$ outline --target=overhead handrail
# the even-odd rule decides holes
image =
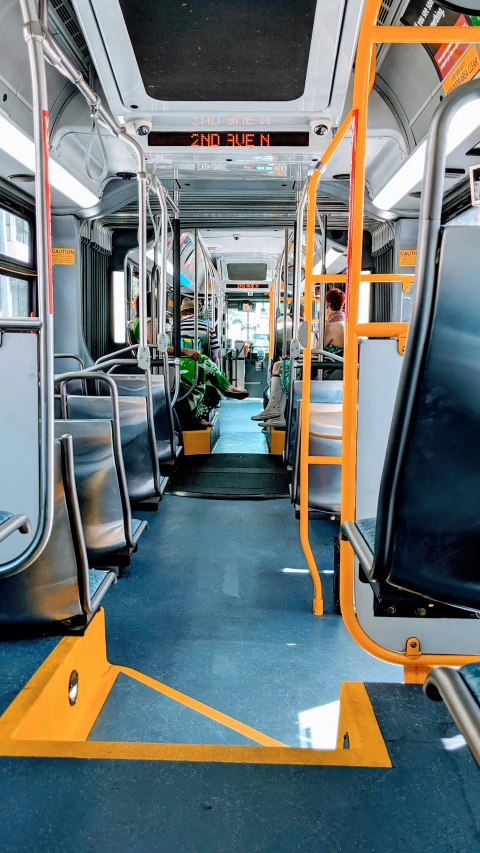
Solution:
[[[43,47],[45,54],[53,66],[76,86],[91,108],[95,110],[99,122],[134,151],[137,161],[138,203],[139,226],[138,231],[139,255],[139,312],[140,316],[139,333],[139,344],[137,358],[139,366],[145,369],[150,366],[150,354],[147,344],[147,268],[146,249],[147,227],[147,184],[146,157],[141,144],[120,125],[98,95],[89,85],[81,73],[70,60],[54,39],[46,27],[42,26],[36,14],[34,0],[19,0],[23,4],[28,4],[33,14],[31,22]]]
[[[31,530],[31,526],[30,521],[26,515],[22,514],[15,514],[0,524],[0,543],[7,539],[11,535],[15,532],[18,531],[23,534],[28,534]]]

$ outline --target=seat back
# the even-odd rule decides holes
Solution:
[[[433,287],[426,293],[417,294],[388,444],[380,491],[374,556],[373,577],[450,604],[480,610],[480,574],[478,570],[478,555],[480,548],[480,514],[477,509],[480,487],[480,384],[478,372],[480,363],[480,290],[477,285],[480,266],[479,228],[452,226],[445,229],[439,240],[440,250]]]
[[[88,582],[88,569],[83,541],[78,540],[76,529],[72,527],[70,515],[72,511],[65,487],[65,468],[62,456],[62,443],[56,440],[54,450],[55,474],[55,508],[53,529],[48,544],[39,558],[30,566],[14,575],[0,578],[0,624],[27,624],[47,622],[56,622],[81,616],[83,612],[80,582]]]
[[[0,507],[7,509],[14,514],[24,514],[30,519],[31,532],[26,534],[14,533],[0,544],[0,564],[8,562],[23,553],[33,540],[39,519],[39,449],[38,336],[29,332],[3,331],[0,349],[0,465]]]
[[[119,481],[115,463],[112,429],[112,422],[108,420],[55,420],[55,435],[57,439],[66,434],[71,434],[73,441],[75,480],[82,523],[89,562],[94,564],[95,558],[120,549],[126,546],[126,534]]]
[[[158,496],[155,484],[145,397],[131,396],[133,397],[119,397],[120,429],[124,464],[130,501],[141,501]],[[67,414],[69,419],[78,420],[99,420],[112,419],[112,402],[110,397],[98,397],[69,395],[67,399]]]
[[[147,404],[147,411],[151,411],[153,423],[153,429],[159,462],[166,462],[175,457],[176,443],[173,420],[169,397],[166,392],[165,379],[163,375],[151,375],[151,410]],[[144,372],[140,376],[112,374],[112,378],[115,382],[120,396],[147,396],[147,385]]]
[[[297,426],[298,414],[298,404],[302,396],[303,380],[295,380],[292,384],[292,394],[289,408],[288,443],[286,454],[286,462],[290,465],[294,466],[296,455],[296,446],[298,434]],[[329,381],[313,380],[311,383],[311,399],[312,403],[317,403],[328,404],[336,406],[343,403],[343,381],[339,381],[333,380]]]
[[[310,415],[310,433],[309,454],[313,456],[340,456],[342,444],[341,440],[342,430],[342,405],[338,403],[312,403]],[[341,465],[337,464],[309,466],[309,508],[316,511],[339,514],[340,510],[341,496]],[[299,417],[298,441],[296,445],[296,454],[292,482],[292,500],[297,506],[300,501],[300,459],[301,401],[298,407]]]

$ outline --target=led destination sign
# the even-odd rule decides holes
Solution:
[[[170,147],[174,146],[204,148],[215,148],[220,147],[238,148],[304,147],[309,145],[309,132],[267,132],[261,131],[239,132],[222,131],[200,132],[161,132],[153,131],[148,134],[148,145],[154,147]]]

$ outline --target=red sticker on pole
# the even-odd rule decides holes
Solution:
[[[45,194],[46,223],[47,235],[48,283],[49,314],[54,314],[53,299],[53,277],[52,254],[51,219],[51,199],[49,175],[49,113],[45,109],[42,113],[43,121],[43,139],[44,145],[43,154],[44,158]]]
[[[349,214],[348,237],[347,263],[346,278],[346,301],[345,312],[346,320],[349,320],[349,312],[350,298],[353,243],[353,209],[355,188],[356,166],[357,143],[358,135],[358,109],[354,109],[352,113],[351,129],[352,135],[351,160],[350,186],[349,197]]]

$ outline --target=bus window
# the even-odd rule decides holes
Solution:
[[[0,274],[0,318],[24,317],[28,317],[30,313],[30,288],[27,280]]]
[[[13,259],[22,263],[31,264],[31,248],[32,244],[30,223],[26,220],[4,209],[0,208],[0,255]]]

